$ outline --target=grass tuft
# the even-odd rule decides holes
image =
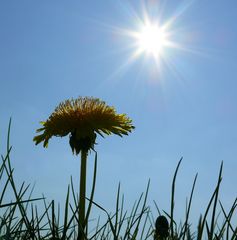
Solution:
[[[85,199],[88,201],[88,207],[86,213],[86,227],[83,233],[86,240],[144,240],[148,239],[161,240],[232,240],[237,240],[237,224],[233,219],[236,215],[237,201],[237,197],[227,212],[219,198],[219,193],[222,179],[223,161],[221,164],[217,180],[216,186],[206,207],[200,216],[197,228],[195,232],[189,219],[198,174],[195,175],[192,186],[190,195],[186,202],[185,215],[184,219],[178,227],[177,222],[174,216],[175,208],[175,189],[177,176],[182,160],[179,161],[174,173],[171,189],[171,194],[170,211],[160,210],[156,201],[154,204],[160,218],[164,220],[165,225],[155,224],[154,213],[151,212],[151,208],[147,203],[150,181],[148,181],[147,187],[144,193],[142,193],[130,211],[124,209],[124,196],[121,192],[120,183],[118,187],[114,213],[110,213],[98,203],[94,201],[94,195],[96,183],[97,163],[97,153],[95,152],[94,170],[92,186],[90,197]],[[79,198],[74,189],[72,178],[66,192],[65,201],[63,210],[53,201],[47,204],[45,196],[33,199],[32,194],[34,187],[32,188],[24,182],[18,187],[15,179],[10,157],[12,149],[10,145],[10,130],[11,122],[10,120],[7,137],[7,145],[6,154],[1,156],[0,173],[0,240],[26,239],[39,240],[78,240],[78,234],[83,229],[78,216],[79,208]],[[90,219],[91,208],[98,208],[106,217],[105,222],[101,223],[100,216],[92,226]],[[37,207],[39,203],[43,203],[44,208],[40,213]],[[10,193],[13,193],[13,197],[10,202],[5,200]],[[165,216],[160,213],[164,212]],[[63,212],[63,216],[59,215]]]

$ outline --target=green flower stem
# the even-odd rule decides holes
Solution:
[[[86,189],[86,168],[88,151],[86,150],[82,150],[81,153],[81,164],[80,181],[80,190],[79,207],[79,222],[81,225],[81,229],[85,234],[85,228],[87,223],[85,221],[85,207]],[[80,235],[80,240],[84,240],[83,232],[82,234],[78,234]]]

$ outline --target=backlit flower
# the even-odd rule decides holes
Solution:
[[[167,238],[169,235],[169,225],[168,221],[165,216],[162,215],[160,216],[156,219],[155,226],[155,231],[154,240],[163,240],[167,239]]]
[[[56,136],[62,137],[70,134],[70,145],[74,153],[79,154],[81,150],[89,151],[87,150],[92,149],[95,143],[96,134],[103,136],[105,135],[116,134],[122,137],[122,135],[126,135],[134,129],[131,119],[124,114],[117,114],[114,107],[109,106],[103,101],[97,98],[87,97],[80,97],[76,99],[67,100],[59,104],[54,111],[45,122],[40,123],[44,126],[36,131],[42,133],[34,137],[34,140],[36,145],[42,142],[44,147],[48,147],[48,142],[51,137]]]

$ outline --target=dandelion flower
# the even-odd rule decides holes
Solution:
[[[80,97],[76,99],[67,100],[59,104],[54,111],[45,122],[40,122],[44,126],[36,131],[42,133],[34,137],[36,145],[42,142],[44,147],[48,146],[49,139],[54,136],[62,137],[70,134],[70,145],[74,153],[79,154],[82,149],[86,150],[93,149],[97,134],[102,136],[106,135],[115,134],[121,136],[126,135],[134,129],[132,122],[125,114],[117,114],[114,108],[109,106],[103,101],[97,98],[87,97]]]
[[[44,147],[48,146],[49,139],[54,136],[61,137],[67,136],[69,133],[69,142],[73,152],[77,155],[81,153],[80,187],[80,194],[78,214],[79,223],[78,224],[78,240],[85,240],[87,222],[88,220],[85,216],[86,183],[86,169],[87,155],[89,150],[94,148],[94,146],[97,134],[102,136],[106,135],[115,134],[121,136],[126,135],[134,129],[131,119],[124,114],[117,114],[114,107],[109,106],[104,102],[97,98],[87,97],[80,97],[76,99],[67,100],[59,104],[54,111],[45,122],[40,123],[44,126],[36,131],[41,134],[34,137],[34,139],[36,145],[42,142]],[[87,216],[89,216],[88,212]]]

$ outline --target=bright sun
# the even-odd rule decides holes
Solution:
[[[142,27],[140,31],[136,33],[136,36],[135,36],[137,40],[138,50],[140,53],[143,52],[150,54],[151,54],[155,57],[157,57],[161,54],[168,42],[167,35],[165,31],[162,27],[160,27],[157,25],[153,25],[149,23],[148,23]]]
[[[142,67],[146,65],[146,68],[150,69],[150,65],[154,70],[158,70],[160,74],[163,70],[163,66],[170,69],[175,68],[174,59],[172,55],[177,55],[177,51],[180,51],[201,54],[197,50],[188,45],[194,36],[190,33],[186,32],[186,27],[179,27],[179,19],[191,4],[192,1],[186,1],[188,2],[180,6],[174,14],[168,18],[164,18],[162,6],[157,9],[157,14],[154,14],[152,9],[152,14],[151,16],[146,8],[150,9],[150,5],[142,5],[141,17],[133,8],[129,13],[133,17],[128,20],[132,20],[129,28],[114,28],[115,33],[121,36],[125,43],[121,50],[125,52],[128,57],[119,68],[116,72],[120,72],[139,59],[139,64],[142,63]],[[155,1],[147,1],[152,3],[151,7]],[[189,41],[186,43],[181,41]]]
[[[138,29],[135,31],[128,30],[127,33],[129,36],[133,38],[133,46],[135,49],[135,51],[132,57],[134,60],[138,57],[143,54],[154,57],[157,63],[161,58],[165,57],[165,48],[170,47],[173,45],[169,38],[170,37],[170,33],[168,27],[170,26],[167,24],[163,25],[159,25],[157,21],[152,22],[149,18],[145,18],[145,20],[140,22],[140,24],[138,24]]]

